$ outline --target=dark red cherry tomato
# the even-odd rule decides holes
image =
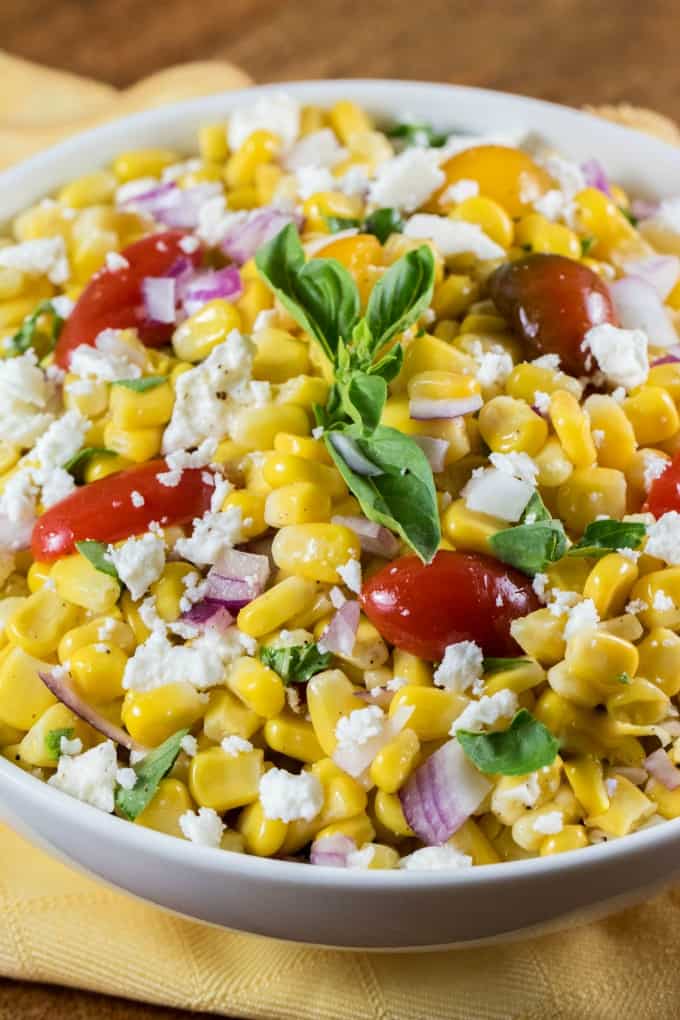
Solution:
[[[589,267],[562,255],[530,254],[525,257],[499,267],[489,279],[489,293],[501,314],[507,319],[515,333],[525,341],[530,358],[546,354],[557,354],[565,371],[577,376],[588,374],[597,367],[581,348],[586,332],[592,327],[605,323],[618,324],[607,286]]]
[[[184,469],[177,486],[162,485],[157,476],[168,470],[164,460],[156,459],[130,468],[79,488],[69,496],[49,508],[37,521],[32,534],[32,553],[37,561],[50,561],[74,552],[76,542],[89,539],[107,543],[115,542],[147,530],[150,523],[155,521],[162,525],[187,523],[209,509],[213,487],[205,482],[206,469]],[[144,504],[138,506],[131,501],[133,491],[142,495]]]
[[[489,557],[478,554],[441,550],[427,566],[416,556],[404,557],[387,565],[364,584],[360,600],[365,613],[384,638],[399,648],[428,660],[441,660],[448,645],[467,640],[476,642],[487,656],[511,656],[523,653],[510,634],[510,622],[541,607],[526,576]]]
[[[670,511],[680,511],[680,454],[676,454],[664,472],[652,482],[647,498],[645,509],[652,513],[657,519]]]
[[[136,328],[142,341],[149,346],[156,347],[168,343],[175,327],[171,324],[150,322],[146,313],[143,301],[141,287],[144,278],[164,276],[179,259],[188,260],[196,267],[201,263],[202,247],[188,255],[179,245],[186,233],[179,230],[170,230],[141,239],[124,249],[121,254],[129,264],[128,268],[113,270],[103,269],[96,273],[82,293],[64,326],[55,350],[55,361],[62,369],[68,369],[72,350],[83,344],[93,344],[98,334],[106,328]]]

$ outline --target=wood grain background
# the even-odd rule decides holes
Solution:
[[[0,46],[17,55],[124,86],[166,65],[192,59],[228,58],[258,81],[340,77],[394,77],[455,82],[517,92],[574,105],[631,102],[680,118],[680,11],[671,0],[544,0],[540,4],[529,0],[319,0],[164,0],[160,3],[119,0],[0,0]],[[51,989],[0,980],[0,1020],[182,1020],[196,1014],[152,1008],[63,989]],[[11,103],[0,82],[0,103]]]

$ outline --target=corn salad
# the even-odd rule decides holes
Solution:
[[[380,125],[351,101],[323,110],[274,94],[200,129],[194,155],[158,149],[128,151],[17,216],[0,239],[0,753],[16,766],[96,808],[205,847],[356,869],[461,868],[576,850],[680,816],[680,350],[680,199],[642,205],[609,180],[597,161],[576,165],[555,152],[435,131],[427,124]]]

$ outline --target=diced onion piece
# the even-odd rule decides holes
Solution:
[[[680,771],[672,763],[668,755],[663,749],[659,748],[647,757],[644,762],[644,766],[650,774],[668,790],[673,790],[680,787]]]
[[[610,284],[609,288],[616,313],[622,327],[628,329],[640,329],[645,332],[651,345],[659,347],[668,347],[678,343],[678,338],[667,311],[663,304],[655,287],[640,276],[626,276]]]
[[[69,674],[61,668],[57,668],[52,672],[40,672],[40,677],[44,684],[59,701],[85,722],[116,743],[130,750],[145,751],[145,747],[134,740],[126,731],[112,723],[86,702],[71,688]]]
[[[193,314],[209,301],[216,299],[236,300],[241,296],[243,288],[239,270],[234,266],[229,266],[219,270],[209,270],[198,273],[187,283],[184,290],[183,303],[184,310],[188,316]]]
[[[181,620],[201,628],[209,627],[218,630],[223,633],[233,624],[234,618],[221,601],[208,598],[204,598],[194,604],[181,616]]]
[[[441,473],[444,469],[446,456],[448,452],[450,444],[448,440],[427,436],[421,436],[415,435],[412,438],[423,451],[432,469],[433,473]]]
[[[347,656],[351,655],[354,646],[360,615],[360,607],[357,600],[347,600],[337,611],[321,637],[318,647],[331,652]]]
[[[218,561],[210,570],[207,576],[204,599],[219,603],[225,609],[230,612],[237,612],[260,594],[264,589],[270,573],[270,564],[267,556],[231,549],[222,554]]]
[[[398,735],[407,723],[413,712],[413,706],[404,705],[399,707],[392,717],[387,717],[380,733],[370,738],[363,743],[336,749],[332,756],[334,763],[354,778],[362,782],[367,783],[367,777],[366,773],[378,752]]]
[[[334,447],[353,472],[366,477],[376,477],[385,473],[380,468],[363,455],[354,439],[339,432],[330,432],[330,441]]]
[[[301,227],[302,219],[298,214],[272,206],[266,206],[248,213],[245,219],[236,221],[228,230],[220,245],[223,252],[240,265],[252,258],[261,246],[281,232],[285,226],[292,222]]]
[[[680,278],[680,258],[675,255],[655,255],[646,258],[628,261],[625,265],[627,275],[639,277],[643,279],[654,287],[662,301],[666,299]]]
[[[331,518],[332,523],[343,525],[354,531],[359,538],[362,550],[388,558],[394,557],[399,549],[399,542],[389,529],[362,516],[348,516],[336,515]]]
[[[142,293],[146,314],[151,322],[174,324],[176,320],[175,293],[176,287],[175,280],[170,277],[147,277],[142,280]]]
[[[200,207],[209,199],[221,194],[221,186],[216,182],[207,182],[188,188],[181,188],[173,182],[165,182],[140,194],[132,196],[121,203],[122,208],[130,208],[149,216],[157,222],[172,228],[191,229],[198,225]]]
[[[608,177],[601,163],[595,159],[591,159],[581,164],[581,169],[587,186],[599,190],[609,197],[612,197],[611,186]]]
[[[347,857],[358,849],[352,838],[339,834],[324,836],[315,840],[312,844],[310,851],[310,864],[329,867],[347,867]]]
[[[410,399],[409,404],[409,414],[412,419],[417,420],[450,419],[462,416],[479,410],[483,404],[483,400],[480,394],[473,394],[467,397],[458,399]]]

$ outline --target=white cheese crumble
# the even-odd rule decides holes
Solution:
[[[445,175],[438,165],[438,155],[430,150],[414,147],[410,147],[380,166],[377,175],[370,188],[369,201],[377,207],[394,207],[411,213],[424,203],[434,191],[445,182]]]
[[[248,740],[236,735],[231,735],[222,739],[220,746],[223,752],[230,757],[238,757],[241,753],[245,753],[253,750],[253,744]]]
[[[195,451],[190,453],[180,449],[171,452],[164,458],[169,471],[159,474],[157,477],[160,483],[167,487],[176,487],[180,482],[184,468],[199,468],[209,465],[217,449],[217,441],[213,436],[204,440]]]
[[[126,663],[123,679],[124,690],[149,691],[172,683],[185,682],[202,691],[222,683],[224,678],[224,665],[219,653],[208,648],[194,645],[172,645],[163,631],[155,628],[145,642],[137,646],[133,655]]]
[[[539,816],[534,821],[532,827],[535,832],[545,835],[556,835],[563,831],[563,816],[561,811],[552,811]]]
[[[536,390],[534,393],[532,402],[534,407],[538,410],[541,415],[547,415],[549,411],[551,399],[550,394],[540,390]]]
[[[108,555],[116,570],[120,579],[129,589],[133,599],[137,601],[161,575],[165,564],[165,547],[162,539],[150,532],[138,538],[130,537],[117,547],[108,545]]]
[[[310,772],[302,772],[296,775],[283,769],[273,768],[266,772],[260,780],[259,791],[260,800],[265,817],[269,819],[279,819],[285,822],[290,822],[301,819],[309,822],[318,815],[323,805],[324,797],[323,789],[317,777]]]
[[[625,614],[634,615],[646,611],[649,607],[645,601],[641,599],[636,599],[629,601],[625,607]]]
[[[457,692],[462,692],[472,687],[473,693],[481,693],[481,681],[483,670],[483,650],[473,641],[464,641],[446,646],[444,657],[434,673],[433,679],[435,684],[440,687]]]
[[[648,526],[645,552],[664,561],[671,566],[680,565],[680,514],[676,511],[669,511],[661,516],[658,520]]]
[[[179,818],[179,825],[185,838],[195,844],[206,847],[219,848],[225,827],[220,817],[213,809],[202,807],[197,812],[186,811]]]
[[[568,619],[565,625],[564,632],[564,637],[567,641],[582,631],[595,628],[599,622],[599,615],[592,599],[584,599],[568,611]]]
[[[241,507],[231,506],[224,511],[208,511],[200,518],[194,519],[191,537],[179,539],[175,544],[175,553],[197,565],[215,564],[222,554],[243,540],[243,525]]]
[[[427,870],[464,869],[472,866],[472,858],[450,845],[446,844],[441,846],[429,846],[421,848],[402,858],[399,863],[400,868],[408,870]]]
[[[113,251],[107,253],[105,263],[108,270],[112,272],[120,271],[129,268],[129,263],[127,259],[117,252]]]
[[[558,354],[544,354],[534,360],[530,363],[540,368],[544,368],[555,371],[558,371],[560,367],[560,359]]]
[[[528,484],[535,486],[539,468],[534,460],[526,453],[511,452],[507,454],[499,453],[491,453],[489,459],[491,464],[500,471]]]
[[[507,788],[501,789],[496,788],[493,795],[495,799],[506,804],[516,802],[528,808],[535,806],[541,794],[541,789],[537,772],[533,772],[527,775],[526,779],[522,782]]]
[[[142,494],[138,490],[133,490],[130,495],[132,505],[136,508],[140,508],[145,505],[145,500]]]
[[[452,202],[458,204],[463,202],[470,198],[476,197],[479,193],[479,185],[477,181],[463,178],[448,187],[441,195],[439,201],[440,206]]]
[[[114,797],[117,769],[116,749],[112,741],[108,740],[81,754],[75,755],[62,755],[59,759],[57,771],[48,781],[50,785],[79,800],[108,813],[113,812],[115,804]]]
[[[138,352],[134,351],[131,346],[121,339],[119,330],[107,329],[99,333],[93,345],[80,345],[72,352],[69,371],[78,376],[108,382],[139,378],[142,374],[142,366],[140,366]]]
[[[61,755],[71,756],[78,755],[83,751],[83,747],[82,740],[77,737],[70,739],[67,737],[62,735],[60,738],[59,749]]]
[[[190,734],[186,734],[181,740],[180,745],[181,750],[189,757],[195,757],[198,751],[198,745],[196,737]]]
[[[477,378],[480,385],[483,389],[504,385],[512,372],[514,366],[511,356],[506,352],[501,350],[497,351],[493,350],[484,351],[479,344],[480,351],[478,356],[475,352],[474,356],[477,363]]]
[[[296,171],[306,167],[331,168],[347,156],[347,150],[340,145],[334,132],[329,128],[323,128],[317,131],[311,132],[300,139],[287,154],[284,161],[285,168],[290,171]]]
[[[360,560],[351,557],[345,564],[337,567],[337,572],[340,577],[348,588],[353,592],[359,594],[362,586],[362,572]]]
[[[481,731],[484,727],[493,725],[500,719],[510,719],[517,710],[518,704],[517,695],[511,689],[503,689],[490,696],[483,695],[478,702],[471,702],[463,711],[453,723],[449,733],[453,737],[459,729]]]
[[[549,612],[554,616],[560,616],[566,614],[572,606],[579,602],[581,596],[576,592],[558,589],[553,592],[553,597],[548,606]]]
[[[264,130],[279,136],[286,148],[290,148],[298,137],[300,129],[300,104],[288,94],[280,92],[259,97],[254,103],[238,108],[230,114],[228,121],[227,136],[229,147],[232,152],[236,151],[255,130]]]
[[[357,709],[340,718],[336,724],[335,733],[337,741],[337,751],[352,750],[367,743],[374,738],[382,734],[385,724],[386,718],[382,709],[377,704],[361,709]]]
[[[116,781],[119,786],[125,790],[129,790],[133,789],[137,781],[137,774],[133,768],[127,767],[117,769],[116,776]]]
[[[504,249],[486,235],[479,225],[462,220],[454,220],[448,217],[421,213],[413,216],[406,222],[403,232],[405,236],[418,239],[431,240],[443,256],[471,253],[480,260],[499,258],[505,254]],[[418,150],[409,149],[408,153]]]
[[[648,342],[646,334],[640,329],[622,329],[605,322],[588,330],[581,348],[592,353],[599,368],[611,384],[630,390],[646,382],[649,371],[648,352]]]
[[[656,590],[652,603],[652,609],[661,612],[672,611],[675,607],[674,600],[664,592],[660,590]]]
[[[297,194],[304,200],[317,193],[330,191],[335,189],[336,180],[328,168],[309,166],[305,166],[297,170],[295,176]]]
[[[644,465],[643,474],[643,480],[646,492],[650,489],[652,483],[664,473],[670,464],[670,459],[654,452],[646,449],[643,453],[643,461]]]
[[[0,439],[24,447],[29,447],[53,420],[52,408],[53,390],[42,371],[38,366],[35,352],[31,349],[19,357],[0,359]]]
[[[14,269],[29,275],[45,275],[53,284],[62,285],[68,281],[70,274],[69,264],[64,239],[60,236],[28,240],[21,243],[0,248],[0,267]]]
[[[489,515],[511,523],[518,522],[535,490],[534,484],[523,481],[506,472],[495,467],[489,468],[476,468],[461,493],[468,509]]]
[[[617,554],[623,557],[633,563],[637,563],[641,555],[641,551],[632,549],[627,547],[623,547],[616,550]]]

